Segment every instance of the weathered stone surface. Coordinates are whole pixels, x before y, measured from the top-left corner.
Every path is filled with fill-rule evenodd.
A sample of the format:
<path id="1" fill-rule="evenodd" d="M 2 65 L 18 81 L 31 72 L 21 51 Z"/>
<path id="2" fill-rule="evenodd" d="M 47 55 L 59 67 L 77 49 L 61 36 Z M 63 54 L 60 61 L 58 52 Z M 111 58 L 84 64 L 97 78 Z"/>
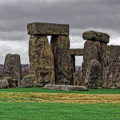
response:
<path id="1" fill-rule="evenodd" d="M 5 77 L 2 79 L 6 79 L 8 81 L 9 85 L 10 88 L 14 88 L 18 86 L 18 82 L 17 79 L 13 79 L 12 77 Z"/>
<path id="2" fill-rule="evenodd" d="M 9 88 L 9 84 L 7 80 L 5 79 L 0 79 L 0 88 Z"/>
<path id="3" fill-rule="evenodd" d="M 33 87 L 34 86 L 35 76 L 36 75 L 28 75 L 24 77 L 21 81 L 21 87 Z"/>
<path id="4" fill-rule="evenodd" d="M 50 84 L 48 83 L 54 84 L 55 82 L 54 64 L 54 58 L 51 47 L 48 42 L 47 36 L 33 35 L 30 36 L 29 45 L 29 51 L 30 67 L 30 73 L 31 75 L 35 75 L 36 76 L 35 83 L 36 81 L 36 86 L 44 86 L 46 84 Z"/>
<path id="5" fill-rule="evenodd" d="M 87 90 L 85 86 L 79 86 L 65 85 L 59 85 L 51 84 L 47 84 L 47 86 L 46 84 L 44 88 L 46 89 L 55 90 L 69 91 L 83 91 Z"/>
<path id="6" fill-rule="evenodd" d="M 85 83 L 88 88 L 94 89 L 99 87 L 100 86 L 101 74 L 101 64 L 96 60 L 94 59 L 90 61 L 89 66 L 87 70 L 85 79 Z"/>
<path id="7" fill-rule="evenodd" d="M 20 55 L 16 54 L 7 54 L 5 59 L 4 68 L 4 74 L 3 72 L 5 78 L 6 77 L 12 77 L 13 79 L 17 79 L 18 83 L 18 86 L 20 86 L 21 81 L 22 77 L 21 68 Z"/>
<path id="8" fill-rule="evenodd" d="M 70 64 L 70 85 L 74 85 L 74 82 L 73 73 L 75 73 L 75 56 L 73 55 L 71 55 Z"/>
<path id="9" fill-rule="evenodd" d="M 67 36 L 52 36 L 51 41 L 51 45 L 54 56 L 55 68 L 55 83 L 58 84 L 70 84 L 70 57 L 69 50 L 70 44 L 69 37 Z"/>
<path id="10" fill-rule="evenodd" d="M 85 78 L 88 66 L 90 61 L 94 59 L 96 59 L 101 65 L 102 66 L 101 69 L 103 69 L 104 59 L 106 52 L 107 47 L 107 43 L 102 42 L 98 41 L 87 40 L 84 45 L 84 47 L 83 52 L 84 50 L 83 60 L 84 62 L 82 64 L 82 83 L 84 83 Z M 101 85 L 103 84 L 102 73 L 103 75 L 102 71 L 104 70 L 101 70 Z"/>
<path id="11" fill-rule="evenodd" d="M 73 73 L 74 86 L 80 86 L 80 78 L 79 73 Z"/>
<path id="12" fill-rule="evenodd" d="M 65 24 L 59 24 L 45 23 L 29 23 L 27 26 L 28 34 L 33 35 L 34 34 L 35 35 L 39 34 L 40 35 L 69 35 L 69 25 Z"/>
<path id="13" fill-rule="evenodd" d="M 91 31 L 84 32 L 83 35 L 83 39 L 88 40 L 92 40 L 95 41 L 93 40 L 97 41 L 101 41 L 107 43 L 109 43 L 109 35 L 105 33 L 98 32 L 90 30 Z"/>
<path id="14" fill-rule="evenodd" d="M 107 47 L 106 56 L 104 58 L 103 74 L 103 81 L 104 79 L 103 83 L 104 81 L 103 87 L 108 88 L 120 88 L 120 46 L 115 46 L 111 45 Z"/>
<path id="15" fill-rule="evenodd" d="M 83 49 L 70 49 L 69 52 L 70 50 L 70 55 L 81 56 L 83 56 Z"/>

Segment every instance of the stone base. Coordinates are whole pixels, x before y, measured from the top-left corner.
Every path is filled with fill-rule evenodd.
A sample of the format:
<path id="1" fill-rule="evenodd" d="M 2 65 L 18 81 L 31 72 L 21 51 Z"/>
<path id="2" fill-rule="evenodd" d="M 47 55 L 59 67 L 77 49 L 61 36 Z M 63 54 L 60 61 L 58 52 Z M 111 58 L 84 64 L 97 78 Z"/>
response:
<path id="1" fill-rule="evenodd" d="M 87 91 L 86 87 L 84 86 L 79 86 L 65 85 L 59 85 L 51 84 L 47 84 L 47 86 L 46 84 L 44 88 L 46 89 L 55 90 L 69 91 Z"/>

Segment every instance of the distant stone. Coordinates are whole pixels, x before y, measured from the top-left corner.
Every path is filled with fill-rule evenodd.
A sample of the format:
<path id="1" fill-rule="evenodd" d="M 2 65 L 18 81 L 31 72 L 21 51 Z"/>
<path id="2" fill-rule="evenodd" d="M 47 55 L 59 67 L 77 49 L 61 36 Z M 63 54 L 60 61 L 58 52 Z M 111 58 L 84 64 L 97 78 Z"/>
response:
<path id="1" fill-rule="evenodd" d="M 99 87 L 100 86 L 101 74 L 101 66 L 99 62 L 96 60 L 94 59 L 90 61 L 89 66 L 86 73 L 85 82 L 87 87 L 93 89 L 95 89 Z"/>
<path id="2" fill-rule="evenodd" d="M 84 86 L 79 86 L 65 85 L 58 85 L 52 84 L 48 84 L 44 86 L 45 89 L 56 90 L 69 91 L 87 91 L 86 87 Z"/>
<path id="3" fill-rule="evenodd" d="M 17 79 L 19 87 L 20 85 L 21 79 L 22 79 L 21 64 L 20 59 L 20 55 L 16 54 L 7 54 L 5 58 L 4 69 L 3 76 L 6 77 L 12 77 L 13 79 Z"/>
<path id="4" fill-rule="evenodd" d="M 70 49 L 69 52 L 70 50 L 70 55 L 81 56 L 83 56 L 84 52 L 83 54 L 83 49 Z"/>
<path id="5" fill-rule="evenodd" d="M 109 43 L 109 35 L 105 33 L 98 32 L 90 30 L 91 31 L 84 32 L 83 35 L 83 39 L 87 40 L 100 41 L 107 43 Z"/>
<path id="6" fill-rule="evenodd" d="M 35 76 L 33 75 L 28 75 L 24 77 L 21 81 L 21 87 L 33 87 L 34 86 Z"/>
<path id="7" fill-rule="evenodd" d="M 73 77 L 74 83 L 75 86 L 79 86 L 80 84 L 80 78 L 79 73 L 73 73 Z"/>
<path id="8" fill-rule="evenodd" d="M 9 84 L 7 80 L 5 79 L 0 79 L 0 88 L 9 88 Z"/>
<path id="9" fill-rule="evenodd" d="M 69 35 L 69 25 L 65 24 L 60 24 L 46 23 L 29 23 L 27 26 L 28 34 L 33 35 L 34 34 L 35 35 L 39 35 L 37 34 L 42 35 Z"/>

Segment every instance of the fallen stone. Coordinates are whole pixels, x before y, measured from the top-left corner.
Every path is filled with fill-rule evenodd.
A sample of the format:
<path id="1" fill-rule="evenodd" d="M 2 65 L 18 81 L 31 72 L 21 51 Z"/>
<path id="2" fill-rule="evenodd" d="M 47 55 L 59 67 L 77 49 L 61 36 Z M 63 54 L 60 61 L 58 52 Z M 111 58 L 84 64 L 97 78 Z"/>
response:
<path id="1" fill-rule="evenodd" d="M 24 77 L 21 81 L 21 87 L 33 87 L 34 86 L 35 76 L 33 75 L 28 75 Z"/>
<path id="2" fill-rule="evenodd" d="M 28 34 L 30 35 L 34 35 L 32 34 L 37 35 L 39 34 L 40 35 L 69 35 L 69 25 L 63 24 L 59 24 L 45 23 L 29 23 L 27 26 Z"/>
<path id="3" fill-rule="evenodd" d="M 87 91 L 86 87 L 84 86 L 79 86 L 65 85 L 58 85 L 52 84 L 48 84 L 44 86 L 45 89 L 56 90 L 69 91 Z"/>
<path id="4" fill-rule="evenodd" d="M 0 79 L 0 88 L 9 88 L 9 84 L 7 80 L 5 79 Z"/>
<path id="5" fill-rule="evenodd" d="M 92 40 L 95 41 L 93 40 L 97 41 L 101 41 L 107 43 L 109 43 L 109 35 L 105 33 L 98 32 L 90 30 L 91 31 L 84 32 L 82 38 L 83 36 L 83 39 L 88 40 Z"/>
<path id="6" fill-rule="evenodd" d="M 17 79 L 13 79 L 12 77 L 4 77 L 4 79 L 6 79 L 8 81 L 10 89 L 11 88 L 13 88 L 18 87 L 18 83 Z"/>

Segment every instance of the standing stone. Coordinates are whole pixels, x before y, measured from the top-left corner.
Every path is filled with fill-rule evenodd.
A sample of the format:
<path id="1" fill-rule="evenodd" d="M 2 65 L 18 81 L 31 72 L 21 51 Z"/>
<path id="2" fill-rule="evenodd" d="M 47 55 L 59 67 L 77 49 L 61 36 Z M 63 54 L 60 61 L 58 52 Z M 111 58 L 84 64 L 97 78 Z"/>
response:
<path id="1" fill-rule="evenodd" d="M 3 75 L 5 77 L 12 77 L 13 79 L 17 79 L 18 83 L 18 86 L 20 86 L 22 77 L 21 67 L 20 56 L 21 55 L 15 54 L 7 54 L 5 58 L 4 68 Z"/>
<path id="2" fill-rule="evenodd" d="M 88 66 L 90 61 L 94 59 L 96 59 L 101 65 L 101 70 L 102 68 L 100 75 L 101 73 L 101 76 L 100 87 L 103 83 L 103 78 L 102 80 L 103 76 L 102 78 L 103 73 L 104 59 L 106 53 L 107 45 L 108 41 L 109 43 L 109 35 L 105 34 L 107 33 L 102 33 L 94 31 L 86 31 L 88 32 L 84 32 L 83 35 L 83 39 L 87 40 L 84 45 L 83 53 L 84 51 L 83 60 L 84 62 L 82 64 L 82 83 L 86 82 L 85 81 L 85 78 Z"/>
<path id="3" fill-rule="evenodd" d="M 80 86 L 80 78 L 79 73 L 73 73 L 74 86 Z"/>
<path id="4" fill-rule="evenodd" d="M 74 82 L 73 73 L 75 73 L 75 56 L 73 55 L 71 55 L 70 64 L 70 85 L 74 85 Z"/>
<path id="5" fill-rule="evenodd" d="M 104 58 L 103 74 L 103 76 L 104 82 L 103 87 L 108 88 L 120 88 L 120 46 L 115 46 L 111 45 L 107 47 L 106 56 Z"/>
<path id="6" fill-rule="evenodd" d="M 32 35 L 30 36 L 29 45 L 29 51 L 30 67 L 30 73 L 31 75 L 35 75 L 36 78 L 35 81 L 36 86 L 44 86 L 44 85 L 49 83 L 54 85 L 55 81 L 54 75 L 55 77 L 54 68 L 54 59 L 51 47 L 48 42 L 47 36 L 36 35 Z"/>
<path id="7" fill-rule="evenodd" d="M 58 36 L 52 36 L 51 41 L 51 45 L 54 56 L 55 68 L 55 83 L 58 84 L 70 84 L 70 56 L 69 51 L 70 43 L 69 38 L 68 36 L 64 36 L 60 35 Z"/>
<path id="8" fill-rule="evenodd" d="M 85 78 L 85 83 L 88 88 L 94 89 L 99 87 L 100 86 L 101 74 L 101 64 L 96 60 L 94 59 L 90 61 L 89 66 L 87 69 L 86 75 Z"/>
<path id="9" fill-rule="evenodd" d="M 74 78 L 73 74 L 75 73 L 75 56 L 83 56 L 83 49 L 71 49 L 69 50 L 71 58 L 70 61 L 70 72 L 71 70 L 70 75 L 70 84 L 73 85 L 74 85 Z"/>

